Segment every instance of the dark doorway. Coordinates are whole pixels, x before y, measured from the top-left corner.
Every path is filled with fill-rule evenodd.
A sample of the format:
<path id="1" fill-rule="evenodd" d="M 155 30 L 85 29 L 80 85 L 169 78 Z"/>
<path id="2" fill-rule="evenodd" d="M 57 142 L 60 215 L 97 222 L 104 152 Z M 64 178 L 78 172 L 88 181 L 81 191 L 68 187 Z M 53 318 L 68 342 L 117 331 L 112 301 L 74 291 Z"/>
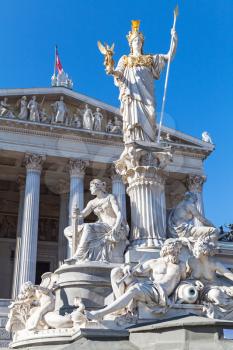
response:
<path id="1" fill-rule="evenodd" d="M 38 285 L 41 283 L 41 277 L 45 272 L 49 272 L 50 270 L 50 262 L 37 261 L 36 266 L 36 275 L 35 284 Z"/>

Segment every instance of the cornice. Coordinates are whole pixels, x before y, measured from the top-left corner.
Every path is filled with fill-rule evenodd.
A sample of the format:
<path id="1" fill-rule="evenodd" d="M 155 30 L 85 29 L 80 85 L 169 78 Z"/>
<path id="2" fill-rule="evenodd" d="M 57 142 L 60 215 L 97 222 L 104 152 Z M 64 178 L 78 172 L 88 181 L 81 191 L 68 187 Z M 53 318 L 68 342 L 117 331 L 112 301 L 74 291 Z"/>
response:
<path id="1" fill-rule="evenodd" d="M 109 134 L 102 132 L 96 132 L 92 131 L 91 133 L 85 130 L 77 130 L 73 128 L 69 127 L 64 127 L 53 125 L 53 126 L 45 124 L 38 123 L 32 122 L 27 121 L 27 122 L 11 120 L 7 120 L 0 118 L 0 131 L 17 134 L 26 135 L 24 134 L 32 135 L 48 137 L 60 139 L 66 139 L 93 144 L 102 144 L 112 146 L 123 147 L 122 139 L 119 135 Z M 108 140 L 109 138 L 119 139 L 119 141 Z M 81 133 L 86 136 L 80 136 Z M 4 126 L 1 122 L 4 121 Z M 96 138 L 92 137 L 95 136 Z"/>

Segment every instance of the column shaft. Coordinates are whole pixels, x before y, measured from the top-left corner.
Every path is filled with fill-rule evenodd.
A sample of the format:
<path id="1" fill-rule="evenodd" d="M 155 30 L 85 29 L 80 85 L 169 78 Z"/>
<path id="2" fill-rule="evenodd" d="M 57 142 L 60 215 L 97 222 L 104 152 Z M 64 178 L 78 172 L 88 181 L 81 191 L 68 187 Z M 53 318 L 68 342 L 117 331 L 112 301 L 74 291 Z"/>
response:
<path id="1" fill-rule="evenodd" d="M 121 211 L 123 215 L 124 219 L 126 219 L 126 199 L 125 186 L 122 180 L 120 175 L 116 174 L 113 174 L 112 177 L 112 195 L 113 193 L 116 197 Z"/>
<path id="2" fill-rule="evenodd" d="M 60 196 L 60 201 L 59 220 L 59 231 L 58 250 L 58 262 L 60 267 L 63 263 L 65 258 L 66 258 L 67 248 L 67 240 L 64 235 L 64 230 L 68 225 L 68 197 L 67 193 L 61 193 Z"/>
<path id="3" fill-rule="evenodd" d="M 160 247 L 166 238 L 166 209 L 164 187 L 164 179 L 162 175 L 158 174 L 155 168 L 151 167 L 145 168 L 141 167 L 139 171 L 131 172 L 134 178 L 129 181 L 128 193 L 131 201 L 131 233 L 130 238 L 131 246 L 146 247 L 151 248 Z"/>
<path id="4" fill-rule="evenodd" d="M 20 270 L 19 283 L 19 289 L 25 281 L 30 281 L 35 284 L 36 265 L 37 251 L 38 229 L 39 209 L 40 183 L 40 177 L 42 166 L 43 157 L 36 155 L 28 155 L 25 160 L 27 169 L 25 191 L 24 208 L 22 228 L 21 258 Z"/>
<path id="5" fill-rule="evenodd" d="M 22 231 L 23 211 L 24 204 L 25 184 L 25 177 L 23 176 L 19 176 L 18 178 L 19 190 L 19 199 L 18 216 L 17 225 L 16 246 L 15 250 L 14 267 L 13 277 L 12 292 L 12 299 L 14 300 L 17 296 L 19 293 L 19 276 L 21 260 L 21 247 Z"/>
<path id="6" fill-rule="evenodd" d="M 70 186 L 69 207 L 69 225 L 72 225 L 72 217 L 74 209 L 75 208 L 79 208 L 81 212 L 84 207 L 84 179 L 86 164 L 87 163 L 81 160 L 70 160 L 69 164 L 70 168 Z M 69 258 L 72 254 L 72 241 L 70 240 L 68 242 L 67 255 Z"/>

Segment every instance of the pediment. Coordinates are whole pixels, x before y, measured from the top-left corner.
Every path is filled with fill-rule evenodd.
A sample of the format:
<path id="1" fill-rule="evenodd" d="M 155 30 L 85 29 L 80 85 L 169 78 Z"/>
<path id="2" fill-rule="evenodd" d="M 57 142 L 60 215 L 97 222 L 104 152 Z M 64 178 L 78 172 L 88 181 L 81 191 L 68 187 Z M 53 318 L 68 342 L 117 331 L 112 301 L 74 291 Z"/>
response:
<path id="1" fill-rule="evenodd" d="M 53 87 L 49 88 L 39 88 L 17 89 L 0 89 L 0 101 L 5 97 L 8 97 L 8 102 L 12 109 L 13 114 L 17 117 L 19 113 L 19 108 L 18 101 L 22 96 L 26 96 L 28 102 L 35 95 L 40 107 L 49 116 L 50 122 L 48 124 L 54 119 L 54 111 L 52 105 L 62 96 L 64 97 L 64 101 L 67 107 L 67 119 L 63 126 L 72 126 L 72 120 L 77 113 L 84 110 L 86 104 L 88 104 L 93 113 L 95 112 L 97 107 L 98 107 L 103 115 L 102 128 L 102 133 L 106 133 L 107 125 L 110 119 L 114 124 L 114 119 L 115 117 L 122 121 L 119 109 L 103 102 L 98 100 L 63 87 Z M 168 143 L 173 145 L 177 148 L 197 150 L 197 152 L 203 153 L 207 155 L 214 150 L 214 145 L 211 144 L 181 132 L 164 126 L 162 129 L 162 136 Z M 119 138 L 122 139 L 122 134 L 118 133 Z M 167 141 L 167 134 L 169 139 Z"/>

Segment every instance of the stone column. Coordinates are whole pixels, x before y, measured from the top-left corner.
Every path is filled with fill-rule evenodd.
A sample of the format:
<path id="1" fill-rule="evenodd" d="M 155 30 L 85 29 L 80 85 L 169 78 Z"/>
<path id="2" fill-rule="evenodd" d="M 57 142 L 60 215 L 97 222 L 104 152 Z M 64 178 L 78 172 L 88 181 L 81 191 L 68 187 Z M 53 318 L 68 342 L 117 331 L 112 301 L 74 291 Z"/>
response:
<path id="1" fill-rule="evenodd" d="M 77 159 L 73 160 L 73 159 L 69 161 L 70 181 L 70 186 L 69 207 L 69 225 L 73 224 L 72 223 L 72 216 L 74 208 L 79 208 L 81 212 L 84 207 L 84 178 L 86 166 L 87 165 L 85 161 Z M 70 257 L 72 252 L 72 242 L 70 239 L 68 246 L 67 256 Z"/>
<path id="2" fill-rule="evenodd" d="M 147 167 L 139 167 L 132 169 L 128 181 L 129 185 L 127 191 L 130 197 L 131 207 L 131 229 L 130 238 L 131 246 L 154 248 L 161 247 L 166 238 L 166 214 L 165 191 L 164 184 L 165 186 L 165 178 L 162 173 L 154 167 Z"/>
<path id="3" fill-rule="evenodd" d="M 25 184 L 25 176 L 21 175 L 19 175 L 17 181 L 19 189 L 19 197 L 18 218 L 17 223 L 16 244 L 15 252 L 14 265 L 13 280 L 12 287 L 12 299 L 14 300 L 17 296 L 19 293 L 19 284 L 18 286 L 19 280 L 19 275 L 21 259 L 21 241 L 22 235 L 21 237 L 22 229 L 23 210 L 24 204 Z"/>
<path id="4" fill-rule="evenodd" d="M 192 192 L 196 193 L 198 200 L 196 204 L 197 208 L 202 215 L 204 216 L 204 212 L 203 193 L 203 185 L 206 180 L 206 177 L 201 175 L 189 175 L 187 179 L 187 183 L 188 189 L 191 193 Z M 194 222 L 196 226 L 200 226 L 202 225 L 197 218 Z"/>
<path id="5" fill-rule="evenodd" d="M 126 219 L 126 200 L 125 185 L 123 181 L 121 176 L 118 174 L 116 172 L 114 168 L 112 168 L 112 177 L 111 175 L 112 181 L 112 195 L 113 193 L 116 197 L 117 198 L 120 209 L 125 219 Z"/>
<path id="6" fill-rule="evenodd" d="M 37 251 L 38 229 L 39 207 L 40 185 L 40 177 L 42 168 L 42 164 L 45 157 L 40 155 L 32 154 L 28 154 L 25 156 L 26 176 L 25 194 L 24 205 L 24 209 L 22 226 L 21 259 L 20 265 L 19 284 L 19 289 L 25 281 L 30 281 L 35 284 L 36 265 Z"/>
<path id="7" fill-rule="evenodd" d="M 59 222 L 59 229 L 58 250 L 58 261 L 60 267 L 62 265 L 67 254 L 67 240 L 64 235 L 64 230 L 68 225 L 68 185 L 67 183 L 63 181 L 59 181 L 58 187 L 58 191 L 60 198 Z"/>
<path id="8" fill-rule="evenodd" d="M 123 178 L 124 182 L 128 184 L 127 192 L 130 196 L 131 210 L 130 248 L 160 248 L 166 239 L 166 214 L 165 187 L 166 171 L 164 170 L 167 165 L 172 159 L 172 155 L 169 149 L 157 146 L 151 147 L 144 144 L 142 149 L 138 143 L 133 144 L 127 144 L 119 160 L 115 162 L 116 170 Z"/>

